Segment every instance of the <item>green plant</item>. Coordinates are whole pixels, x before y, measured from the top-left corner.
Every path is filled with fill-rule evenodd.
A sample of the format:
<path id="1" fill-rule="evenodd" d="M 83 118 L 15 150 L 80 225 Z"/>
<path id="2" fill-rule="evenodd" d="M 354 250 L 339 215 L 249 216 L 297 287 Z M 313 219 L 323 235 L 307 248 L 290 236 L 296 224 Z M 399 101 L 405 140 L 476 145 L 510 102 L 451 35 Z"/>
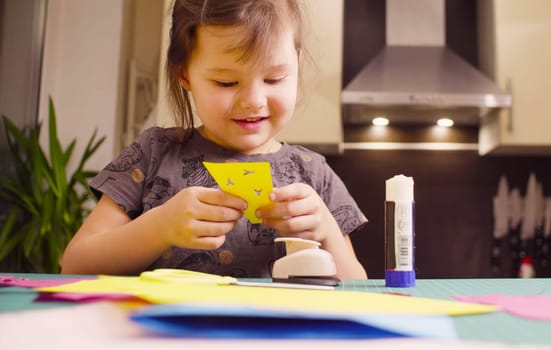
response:
<path id="1" fill-rule="evenodd" d="M 104 141 L 105 137 L 96 140 L 97 129 L 89 140 L 75 170 L 68 176 L 68 166 L 76 144 L 76 139 L 72 140 L 66 149 L 62 148 L 57 133 L 56 116 L 53 101 L 49 99 L 49 126 L 48 130 L 49 158 L 42 148 L 39 140 L 41 125 L 30 128 L 19 128 L 5 116 L 2 117 L 4 124 L 11 164 L 8 176 L 0 179 L 0 197 L 4 200 L 5 214 L 0 220 L 0 271 L 22 272 L 59 273 L 59 261 L 66 245 L 80 226 L 88 213 L 87 202 L 95 199 L 87 183 L 87 179 L 93 176 L 98 172 L 84 169 L 85 164 Z"/>

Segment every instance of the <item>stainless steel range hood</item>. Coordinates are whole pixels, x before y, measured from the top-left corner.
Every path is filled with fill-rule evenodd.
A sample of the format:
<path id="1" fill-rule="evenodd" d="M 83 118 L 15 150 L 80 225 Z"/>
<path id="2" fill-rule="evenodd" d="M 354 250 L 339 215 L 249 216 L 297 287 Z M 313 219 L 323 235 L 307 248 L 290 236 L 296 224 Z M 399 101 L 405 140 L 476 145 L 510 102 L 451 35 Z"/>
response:
<path id="1" fill-rule="evenodd" d="M 512 101 L 511 94 L 498 87 L 493 81 L 445 46 L 445 0 L 386 0 L 386 46 L 355 77 L 342 91 L 343 115 L 345 123 L 361 123 L 370 122 L 374 117 L 384 115 L 393 122 L 408 123 L 432 123 L 442 117 L 449 117 L 459 124 L 475 125 L 480 123 L 480 118 L 493 108 L 510 108 Z"/>

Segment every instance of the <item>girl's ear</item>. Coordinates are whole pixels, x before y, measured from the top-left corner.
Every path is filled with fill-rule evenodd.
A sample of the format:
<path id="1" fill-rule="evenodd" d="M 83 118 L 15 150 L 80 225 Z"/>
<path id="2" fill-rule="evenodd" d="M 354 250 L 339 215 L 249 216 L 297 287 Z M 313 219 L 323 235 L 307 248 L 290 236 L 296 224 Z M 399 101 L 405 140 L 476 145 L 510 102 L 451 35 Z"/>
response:
<path id="1" fill-rule="evenodd" d="M 186 91 L 190 91 L 190 84 L 188 79 L 186 70 L 182 68 L 180 71 L 179 78 L 178 78 L 180 86 L 186 90 Z"/>

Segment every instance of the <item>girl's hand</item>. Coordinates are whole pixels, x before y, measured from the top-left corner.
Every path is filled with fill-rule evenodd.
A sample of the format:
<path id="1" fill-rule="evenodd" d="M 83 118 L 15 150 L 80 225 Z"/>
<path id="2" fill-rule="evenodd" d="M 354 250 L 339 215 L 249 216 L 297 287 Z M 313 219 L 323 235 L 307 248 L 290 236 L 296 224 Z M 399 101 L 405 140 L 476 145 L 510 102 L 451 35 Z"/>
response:
<path id="1" fill-rule="evenodd" d="M 184 248 L 209 250 L 219 248 L 225 241 L 225 234 L 232 230 L 237 220 L 241 218 L 247 206 L 247 202 L 240 198 L 226 193 L 218 189 L 199 187 L 190 187 L 182 190 L 162 205 L 153 210 L 158 210 L 158 220 L 166 242 L 170 246 L 176 246 Z"/>
<path id="2" fill-rule="evenodd" d="M 269 198 L 275 203 L 258 209 L 257 216 L 263 219 L 263 224 L 273 228 L 278 233 L 283 236 L 291 236 L 318 241 L 323 243 L 328 237 L 329 233 L 341 232 L 335 220 L 323 201 L 312 187 L 303 183 L 294 183 L 283 187 L 274 189 Z"/>

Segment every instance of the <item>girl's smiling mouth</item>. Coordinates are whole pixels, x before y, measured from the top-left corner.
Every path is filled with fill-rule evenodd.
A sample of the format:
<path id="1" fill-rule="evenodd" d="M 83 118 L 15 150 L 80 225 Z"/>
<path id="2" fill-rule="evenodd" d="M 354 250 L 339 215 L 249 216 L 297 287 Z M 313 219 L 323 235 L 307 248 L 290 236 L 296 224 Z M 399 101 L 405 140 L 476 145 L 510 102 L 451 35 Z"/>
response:
<path id="1" fill-rule="evenodd" d="M 246 117 L 248 118 L 234 119 L 233 120 L 234 122 L 242 128 L 247 130 L 252 131 L 256 130 L 260 128 L 264 121 L 268 120 L 268 117 Z"/>

